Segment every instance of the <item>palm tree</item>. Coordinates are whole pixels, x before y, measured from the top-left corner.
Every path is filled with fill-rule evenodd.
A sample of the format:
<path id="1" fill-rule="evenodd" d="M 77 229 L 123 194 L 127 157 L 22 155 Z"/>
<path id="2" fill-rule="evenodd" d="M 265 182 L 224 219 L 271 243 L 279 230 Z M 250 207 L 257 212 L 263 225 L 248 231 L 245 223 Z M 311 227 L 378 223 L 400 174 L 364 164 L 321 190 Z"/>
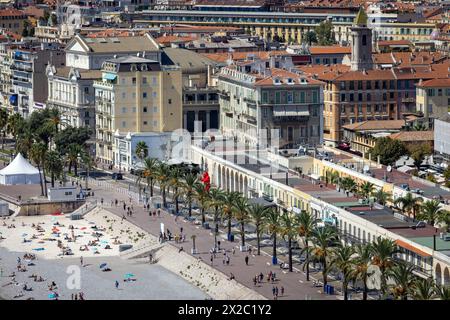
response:
<path id="1" fill-rule="evenodd" d="M 394 203 L 398 206 L 400 203 L 401 210 L 403 213 L 412 212 L 413 214 L 413 218 L 416 219 L 416 214 L 420 205 L 420 203 L 424 200 L 420 197 L 414 197 L 409 191 L 404 197 L 400 197 L 395 200 Z"/>
<path id="2" fill-rule="evenodd" d="M 393 294 L 396 299 L 407 300 L 409 292 L 410 293 L 416 279 L 416 276 L 414 276 L 413 271 L 415 270 L 415 266 L 407 262 L 403 261 L 398 261 L 389 273 L 388 271 L 389 278 L 395 282 L 392 286 L 391 284 Z"/>
<path id="3" fill-rule="evenodd" d="M 83 151 L 82 147 L 78 144 L 73 143 L 69 145 L 68 150 L 67 158 L 68 162 L 68 172 L 71 173 L 71 169 L 73 165 L 74 171 L 74 175 L 78 177 L 78 171 L 79 157 Z"/>
<path id="4" fill-rule="evenodd" d="M 343 275 L 343 279 L 342 290 L 344 294 L 344 300 L 348 300 L 348 286 L 350 282 L 354 277 L 353 269 L 353 256 L 355 252 L 354 247 L 345 245 L 341 245 L 334 248 L 332 258 L 330 262 L 330 269 L 333 267 L 337 268 Z"/>
<path id="5" fill-rule="evenodd" d="M 47 195 L 46 189 L 45 172 L 44 170 L 47 147 L 44 143 L 36 143 L 31 146 L 30 152 L 30 156 L 31 160 L 35 163 L 39 171 L 40 177 L 41 193 L 42 197 Z"/>
<path id="6" fill-rule="evenodd" d="M 214 209 L 214 224 L 215 222 L 214 240 L 215 248 L 217 248 L 217 241 L 218 225 L 218 221 L 220 216 L 220 212 L 219 209 L 222 205 L 224 198 L 224 192 L 221 190 L 217 188 L 212 188 L 209 190 L 209 194 L 208 205 L 209 207 Z"/>
<path id="7" fill-rule="evenodd" d="M 54 151 L 49 151 L 46 155 L 46 159 L 45 164 L 46 170 L 50 173 L 51 177 L 51 185 L 53 189 L 55 185 L 55 178 L 57 178 L 62 174 L 63 170 L 63 161 L 60 156 L 58 152 Z"/>
<path id="8" fill-rule="evenodd" d="M 222 211 L 223 215 L 227 220 L 227 237 L 230 241 L 231 237 L 231 219 L 232 219 L 235 208 L 234 209 L 234 204 L 236 200 L 241 195 L 237 192 L 233 192 L 227 191 L 224 194 L 222 206 Z"/>
<path id="9" fill-rule="evenodd" d="M 354 193 L 357 189 L 357 185 L 355 181 L 351 178 L 350 177 L 346 177 L 341 179 L 341 184 L 344 189 L 347 193 L 347 196 L 349 192 Z"/>
<path id="10" fill-rule="evenodd" d="M 0 129 L 2 137 L 2 149 L 4 149 L 4 142 L 7 130 L 8 118 L 8 113 L 5 108 L 0 108 Z"/>
<path id="11" fill-rule="evenodd" d="M 333 252 L 333 247 L 339 243 L 338 236 L 335 228 L 327 225 L 319 228 L 316 227 L 311 234 L 311 239 L 313 246 L 308 248 L 305 248 L 301 251 L 310 251 L 308 258 L 314 261 L 317 261 L 322 264 L 322 268 L 323 284 L 325 287 L 327 284 L 327 278 L 329 270 L 329 261 L 332 256 Z M 305 263 L 309 263 L 308 259 Z"/>
<path id="12" fill-rule="evenodd" d="M 175 166 L 170 169 L 170 178 L 169 185 L 172 187 L 174 195 L 173 197 L 175 202 L 175 206 L 176 214 L 178 214 L 179 210 L 179 189 L 181 188 L 182 184 L 181 177 L 182 179 L 182 173 L 179 167 Z"/>
<path id="13" fill-rule="evenodd" d="M 363 182 L 359 187 L 359 193 L 363 198 L 367 200 L 374 191 L 375 187 L 376 186 L 372 183 L 368 182 Z"/>
<path id="14" fill-rule="evenodd" d="M 432 278 L 422 279 L 423 278 L 418 278 L 414 283 L 412 290 L 412 295 L 415 301 L 416 300 L 432 300 L 436 298 L 436 290 L 434 282 Z"/>
<path id="15" fill-rule="evenodd" d="M 8 118 L 7 129 L 7 133 L 12 135 L 14 139 L 16 152 L 17 150 L 17 146 L 18 136 L 21 131 L 23 127 L 25 122 L 23 118 L 19 113 L 14 114 Z"/>
<path id="16" fill-rule="evenodd" d="M 289 273 L 293 271 L 292 250 L 292 242 L 295 237 L 298 236 L 298 222 L 296 217 L 293 213 L 289 213 L 285 212 L 281 217 L 281 235 L 283 238 L 287 238 L 288 248 Z"/>
<path id="17" fill-rule="evenodd" d="M 158 166 L 159 161 L 157 159 L 153 158 L 147 158 L 144 160 L 144 164 L 143 177 L 147 180 L 147 184 L 150 190 L 150 197 L 153 197 L 154 185 L 156 173 Z"/>
<path id="18" fill-rule="evenodd" d="M 59 110 L 55 108 L 51 108 L 48 113 L 49 119 L 49 123 L 52 127 L 52 131 L 53 130 L 55 134 L 57 134 L 59 130 L 59 126 L 61 123 L 61 115 Z"/>
<path id="19" fill-rule="evenodd" d="M 193 216 L 192 215 L 192 204 L 195 192 L 195 187 L 198 182 L 198 180 L 197 176 L 191 173 L 188 173 L 185 177 L 183 182 L 182 183 L 182 188 L 185 193 L 185 197 L 188 204 L 189 212 L 189 217 Z"/>
<path id="20" fill-rule="evenodd" d="M 155 176 L 155 177 L 159 184 L 160 188 L 160 193 L 162 194 L 163 202 L 163 207 L 165 208 L 167 207 L 167 203 L 166 190 L 170 182 L 170 167 L 166 164 L 162 162 L 161 161 L 156 169 Z"/>
<path id="21" fill-rule="evenodd" d="M 234 204 L 234 216 L 239 223 L 240 225 L 241 245 L 243 249 L 241 250 L 245 250 L 245 223 L 246 223 L 250 220 L 249 213 L 249 206 L 247 198 L 246 198 L 242 196 L 238 196 Z"/>
<path id="22" fill-rule="evenodd" d="M 356 280 L 361 280 L 363 283 L 363 300 L 367 300 L 368 292 L 368 287 L 367 282 L 369 277 L 373 275 L 374 272 L 369 272 L 369 267 L 370 269 L 372 259 L 372 255 L 371 244 L 357 244 L 355 248 L 356 257 L 354 259 L 354 266 L 353 275 Z"/>
<path id="23" fill-rule="evenodd" d="M 427 201 L 421 205 L 421 211 L 418 215 L 418 219 L 427 221 L 433 227 L 435 223 L 438 219 L 439 221 L 439 216 L 442 211 L 441 205 L 439 200 L 430 200 L 432 201 Z"/>
<path id="24" fill-rule="evenodd" d="M 332 170 L 329 176 L 330 182 L 330 183 L 335 185 L 339 185 L 340 181 L 340 177 L 339 172 L 333 170 L 333 172 Z"/>
<path id="25" fill-rule="evenodd" d="M 19 134 L 18 139 L 16 142 L 16 151 L 19 152 L 26 157 L 27 157 L 28 153 L 30 152 L 31 148 L 35 142 L 35 138 L 33 134 L 29 129 L 25 129 L 24 131 Z"/>
<path id="26" fill-rule="evenodd" d="M 297 218 L 298 230 L 299 236 L 302 237 L 305 245 L 306 259 L 305 263 L 306 269 L 306 273 L 307 281 L 309 281 L 309 240 L 313 231 L 316 227 L 318 220 L 314 218 L 311 214 L 303 210 L 302 210 L 300 214 Z"/>
<path id="27" fill-rule="evenodd" d="M 194 189 L 195 189 L 194 198 L 199 202 L 200 206 L 201 213 L 202 219 L 202 226 L 206 221 L 205 212 L 209 207 L 209 203 L 210 195 L 208 191 L 206 190 L 205 185 L 199 182 L 195 184 Z"/>
<path id="28" fill-rule="evenodd" d="M 277 264 L 277 254 L 276 250 L 277 244 L 277 235 L 281 233 L 282 229 L 281 222 L 281 215 L 276 211 L 278 210 L 274 208 L 270 208 L 267 212 L 265 219 L 265 225 L 268 232 L 273 240 L 273 255 L 272 260 L 273 264 Z"/>
<path id="29" fill-rule="evenodd" d="M 383 238 L 380 236 L 371 244 L 372 264 L 378 267 L 381 273 L 380 277 L 381 283 L 381 291 L 383 295 L 386 293 L 387 285 L 387 280 L 388 272 L 393 268 L 395 264 L 394 255 L 399 252 L 394 241 L 387 239 Z"/>
<path id="30" fill-rule="evenodd" d="M 264 221 L 264 220 L 266 216 L 267 210 L 268 209 L 263 206 L 258 204 L 254 204 L 249 207 L 249 214 L 252 220 L 255 225 L 255 231 L 257 239 L 257 255 L 260 255 L 260 245 L 261 235 L 263 231 Z"/>
<path id="31" fill-rule="evenodd" d="M 143 160 L 148 157 L 148 148 L 147 144 L 143 141 L 140 141 L 136 144 L 135 153 L 137 157 L 141 162 L 141 164 Z"/>
<path id="32" fill-rule="evenodd" d="M 392 202 L 391 193 L 383 191 L 384 190 L 380 188 L 372 193 L 372 196 L 375 197 L 376 201 L 380 204 L 384 206 L 388 202 Z"/>
<path id="33" fill-rule="evenodd" d="M 446 300 L 446 301 L 450 300 L 450 286 L 435 285 L 435 293 L 437 297 L 441 300 Z"/>

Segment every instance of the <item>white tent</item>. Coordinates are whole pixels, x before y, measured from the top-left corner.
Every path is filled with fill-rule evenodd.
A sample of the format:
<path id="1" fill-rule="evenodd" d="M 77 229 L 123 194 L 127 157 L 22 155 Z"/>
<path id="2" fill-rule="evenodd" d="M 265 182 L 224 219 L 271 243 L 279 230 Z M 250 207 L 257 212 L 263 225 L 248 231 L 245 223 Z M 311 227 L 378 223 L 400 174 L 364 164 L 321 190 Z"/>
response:
<path id="1" fill-rule="evenodd" d="M 0 184 L 7 185 L 30 184 L 40 184 L 40 177 L 39 170 L 34 167 L 19 153 L 13 161 L 6 167 L 0 171 Z"/>

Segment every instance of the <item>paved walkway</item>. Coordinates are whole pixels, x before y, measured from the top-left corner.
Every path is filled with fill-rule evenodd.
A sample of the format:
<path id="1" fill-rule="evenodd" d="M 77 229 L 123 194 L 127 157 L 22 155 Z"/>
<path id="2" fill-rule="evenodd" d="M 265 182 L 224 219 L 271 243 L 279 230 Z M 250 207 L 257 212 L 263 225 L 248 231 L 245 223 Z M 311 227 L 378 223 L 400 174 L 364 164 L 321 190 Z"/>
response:
<path id="1" fill-rule="evenodd" d="M 279 299 L 338 299 L 341 297 L 324 295 L 321 287 L 313 287 L 312 281 L 306 282 L 306 276 L 300 271 L 290 273 L 279 268 L 271 265 L 271 256 L 266 254 L 259 256 L 253 254 L 249 256 L 249 264 L 245 265 L 245 258 L 247 254 L 239 251 L 239 242 L 230 243 L 224 239 L 226 235 L 222 233 L 220 239 L 222 249 L 226 249 L 230 258 L 230 265 L 223 264 L 223 254 L 219 252 L 211 265 L 227 275 L 233 273 L 237 281 L 270 299 L 273 298 L 272 287 L 277 285 L 280 291 L 282 285 L 286 291 Z M 190 253 L 192 245 L 191 235 L 196 235 L 196 247 L 198 252 L 195 256 L 200 258 L 206 263 L 211 264 L 209 251 L 214 245 L 214 238 L 211 230 L 204 229 L 192 222 L 185 221 L 182 216 L 176 219 L 174 215 L 161 211 L 161 217 L 150 217 L 142 205 L 137 203 L 133 198 L 131 203 L 127 194 L 113 192 L 106 190 L 91 183 L 97 199 L 104 198 L 104 208 L 121 217 L 125 215 L 127 220 L 158 237 L 161 227 L 160 223 L 164 223 L 165 230 L 169 229 L 173 235 L 178 234 L 182 226 L 187 241 L 181 244 L 177 244 L 172 240 L 172 244 L 178 247 L 182 246 L 184 251 Z M 265 275 L 262 283 L 254 287 L 253 277 L 261 272 Z M 129 207 L 133 206 L 133 217 L 127 217 L 123 207 L 122 201 L 126 202 Z M 270 271 L 275 272 L 278 279 L 275 283 L 267 283 L 267 275 Z M 119 200 L 118 206 L 111 206 L 111 200 Z M 317 274 L 310 279 L 319 278 L 321 274 Z M 233 246 L 236 251 L 232 253 Z M 159 195 L 156 190 L 155 195 Z"/>

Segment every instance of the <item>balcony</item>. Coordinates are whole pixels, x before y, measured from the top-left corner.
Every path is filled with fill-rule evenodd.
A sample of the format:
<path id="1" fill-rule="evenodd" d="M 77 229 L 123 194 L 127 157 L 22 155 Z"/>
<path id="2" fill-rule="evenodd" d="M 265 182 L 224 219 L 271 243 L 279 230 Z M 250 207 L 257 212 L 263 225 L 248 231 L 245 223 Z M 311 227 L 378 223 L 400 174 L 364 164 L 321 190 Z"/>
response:
<path id="1" fill-rule="evenodd" d="M 114 84 L 106 82 L 107 81 L 100 81 L 96 80 L 95 82 L 94 80 L 94 87 L 97 88 L 101 89 L 112 90 L 114 85 Z"/>

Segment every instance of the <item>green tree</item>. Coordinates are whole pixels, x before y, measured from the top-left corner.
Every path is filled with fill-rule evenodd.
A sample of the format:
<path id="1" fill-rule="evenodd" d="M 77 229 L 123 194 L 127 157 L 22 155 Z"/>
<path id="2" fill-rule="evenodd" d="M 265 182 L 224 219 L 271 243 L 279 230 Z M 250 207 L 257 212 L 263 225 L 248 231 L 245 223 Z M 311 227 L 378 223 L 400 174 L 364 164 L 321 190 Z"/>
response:
<path id="1" fill-rule="evenodd" d="M 378 267 L 380 271 L 381 289 L 382 294 L 385 295 L 387 288 L 387 280 L 390 270 L 395 266 L 395 262 L 394 255 L 399 252 L 394 241 L 387 239 L 383 238 L 380 236 L 371 244 L 372 264 Z"/>
<path id="2" fill-rule="evenodd" d="M 67 158 L 68 164 L 68 171 L 69 173 L 73 172 L 71 170 L 73 166 L 74 169 L 74 176 L 78 176 L 79 157 L 80 157 L 84 150 L 83 149 L 80 145 L 74 143 L 68 146 Z"/>
<path id="3" fill-rule="evenodd" d="M 450 299 L 450 286 L 435 285 L 435 293 L 437 297 L 441 300 L 449 301 Z"/>
<path id="4" fill-rule="evenodd" d="M 341 185 L 347 193 L 347 196 L 349 192 L 354 193 L 357 191 L 358 186 L 356 182 L 350 177 L 345 177 L 341 179 Z"/>
<path id="5" fill-rule="evenodd" d="M 148 187 L 149 187 L 150 191 L 150 197 L 153 197 L 154 189 L 155 178 L 157 173 L 158 163 L 159 163 L 157 159 L 155 158 L 146 158 L 144 161 L 144 169 L 142 173 L 143 178 L 146 179 Z"/>
<path id="6" fill-rule="evenodd" d="M 56 178 L 60 177 L 63 171 L 63 161 L 58 152 L 54 151 L 49 151 L 46 155 L 46 159 L 45 164 L 46 170 L 50 173 L 51 177 L 51 185 L 53 189 L 55 185 L 55 178 Z"/>
<path id="7" fill-rule="evenodd" d="M 236 200 L 241 195 L 237 192 L 230 192 L 228 191 L 224 193 L 222 210 L 223 218 L 224 216 L 227 220 L 227 236 L 229 240 L 231 236 L 231 220 L 233 216 L 234 210 L 234 204 Z"/>
<path id="8" fill-rule="evenodd" d="M 394 201 L 395 205 L 400 206 L 401 209 L 404 214 L 410 211 L 413 215 L 414 220 L 416 217 L 416 213 L 419 211 L 423 198 L 419 197 L 414 197 L 409 191 L 404 197 L 400 197 L 398 198 Z"/>
<path id="9" fill-rule="evenodd" d="M 188 206 L 189 217 L 193 216 L 192 215 L 192 203 L 194 198 L 195 192 L 195 188 L 198 182 L 198 176 L 191 173 L 189 173 L 184 177 L 184 181 L 182 182 L 182 186 Z"/>
<path id="10" fill-rule="evenodd" d="M 353 256 L 355 252 L 354 248 L 351 246 L 344 245 L 340 245 L 335 247 L 333 251 L 332 258 L 330 264 L 330 268 L 334 267 L 341 272 L 343 276 L 342 279 L 342 290 L 344 294 L 344 300 L 348 300 L 348 286 L 351 280 L 354 279 L 353 266 Z"/>
<path id="11" fill-rule="evenodd" d="M 138 159 L 142 162 L 144 159 L 148 157 L 148 148 L 147 144 L 143 141 L 140 141 L 136 144 L 135 153 Z"/>
<path id="12" fill-rule="evenodd" d="M 159 163 L 156 169 L 155 176 L 155 177 L 158 182 L 160 187 L 160 191 L 163 199 L 163 207 L 167 208 L 167 188 L 170 182 L 170 168 L 166 163 L 160 162 Z"/>
<path id="13" fill-rule="evenodd" d="M 182 174 L 181 169 L 177 166 L 173 166 L 170 170 L 170 180 L 169 184 L 173 189 L 174 193 L 173 196 L 175 203 L 175 207 L 176 213 L 178 216 L 179 208 L 179 204 L 180 188 L 182 187 L 182 183 L 181 178 L 182 180 Z"/>
<path id="14" fill-rule="evenodd" d="M 382 205 L 386 205 L 386 203 L 392 201 L 391 193 L 383 191 L 384 190 L 380 188 L 372 193 L 372 196 L 375 197 L 376 201 L 380 204 Z"/>
<path id="15" fill-rule="evenodd" d="M 365 200 L 369 199 L 370 195 L 372 195 L 375 189 L 375 185 L 373 183 L 367 182 L 363 182 L 359 187 L 359 193 Z"/>
<path id="16" fill-rule="evenodd" d="M 255 229 L 257 244 L 257 255 L 260 255 L 260 244 L 262 232 L 263 232 L 264 222 L 267 210 L 264 206 L 258 204 L 254 204 L 249 207 L 249 214 L 252 220 L 255 225 Z"/>
<path id="17" fill-rule="evenodd" d="M 293 272 L 293 263 L 292 242 L 298 235 L 298 221 L 295 215 L 291 213 L 284 212 L 281 217 L 281 233 L 280 233 L 283 238 L 287 239 L 288 251 L 288 256 L 289 272 Z"/>
<path id="18" fill-rule="evenodd" d="M 325 227 L 317 227 L 312 231 L 311 237 L 312 247 L 304 248 L 302 252 L 306 250 L 310 251 L 308 258 L 312 261 L 317 261 L 322 265 L 322 269 L 323 285 L 327 285 L 328 275 L 330 270 L 329 266 L 331 259 L 333 255 L 334 248 L 339 244 L 338 234 L 335 228 L 328 225 L 323 226 Z M 309 261 L 305 262 L 309 264 Z"/>
<path id="19" fill-rule="evenodd" d="M 194 197 L 198 202 L 200 205 L 201 214 L 202 218 L 202 226 L 206 221 L 205 212 L 209 207 L 210 199 L 210 195 L 208 191 L 206 190 L 205 185 L 199 182 L 195 185 L 194 190 L 195 188 L 195 193 Z"/>
<path id="20" fill-rule="evenodd" d="M 420 208 L 420 212 L 417 216 L 418 219 L 421 220 L 427 221 L 431 226 L 434 226 L 436 222 L 440 220 L 439 215 L 444 211 L 441 207 L 440 201 L 436 200 L 431 200 L 423 203 Z"/>
<path id="21" fill-rule="evenodd" d="M 419 172 L 422 162 L 425 160 L 426 156 L 430 155 L 432 152 L 430 145 L 426 143 L 420 143 L 422 144 L 413 145 L 408 148 L 408 152 L 410 156 L 413 160 L 414 161 L 414 165 L 417 169 Z"/>
<path id="22" fill-rule="evenodd" d="M 305 35 L 304 38 L 304 42 L 309 44 L 310 47 L 313 43 L 318 43 L 317 36 L 316 32 L 312 31 L 308 31 Z"/>
<path id="23" fill-rule="evenodd" d="M 333 29 L 333 25 L 330 19 L 322 22 L 315 28 L 315 32 L 317 35 L 318 44 L 322 46 L 326 46 L 334 44 L 335 42 L 334 34 Z"/>
<path id="24" fill-rule="evenodd" d="M 304 266 L 306 269 L 306 278 L 308 282 L 310 279 L 310 275 L 309 264 L 310 260 L 309 255 L 310 252 L 309 247 L 309 241 L 311 238 L 312 234 L 316 227 L 319 220 L 314 218 L 311 214 L 304 210 L 297 216 L 298 232 L 299 236 L 303 238 L 304 246 L 304 252 L 306 253 L 306 257 Z"/>
<path id="25" fill-rule="evenodd" d="M 436 298 L 436 288 L 434 282 L 432 278 L 423 279 L 421 278 L 417 278 L 413 285 L 412 294 L 414 300 L 432 300 Z"/>
<path id="26" fill-rule="evenodd" d="M 372 261 L 372 254 L 371 243 L 367 244 L 357 244 L 355 247 L 356 258 L 355 256 L 354 261 L 353 277 L 357 280 L 361 280 L 363 283 L 363 300 L 367 300 L 368 294 L 368 280 L 374 273 L 373 271 L 369 271 Z"/>
<path id="27" fill-rule="evenodd" d="M 247 198 L 243 197 L 244 196 L 238 196 L 234 204 L 234 215 L 235 219 L 239 222 L 240 227 L 241 245 L 244 249 L 245 245 L 245 224 L 249 222 L 250 221 L 249 210 L 249 206 Z"/>
<path id="28" fill-rule="evenodd" d="M 265 220 L 265 224 L 267 232 L 270 234 L 273 241 L 273 261 L 277 259 L 277 253 L 276 249 L 277 245 L 277 236 L 282 230 L 281 220 L 281 216 L 277 211 L 277 210 L 273 208 L 269 208 L 267 212 Z"/>
<path id="29" fill-rule="evenodd" d="M 209 207 L 213 208 L 214 212 L 214 224 L 215 222 L 214 240 L 215 248 L 217 248 L 217 236 L 219 228 L 218 225 L 219 220 L 220 216 L 220 211 L 219 209 L 222 205 L 224 201 L 224 192 L 221 190 L 217 188 L 212 188 L 209 190 L 210 196 L 208 200 L 209 202 Z"/>
<path id="30" fill-rule="evenodd" d="M 414 284 L 416 277 L 413 272 L 415 269 L 415 267 L 409 263 L 402 261 L 398 261 L 395 265 L 388 273 L 389 278 L 395 282 L 390 286 L 393 294 L 396 299 L 407 300 L 408 296 L 410 293 Z"/>
<path id="31" fill-rule="evenodd" d="M 380 162 L 384 165 L 390 165 L 394 163 L 401 157 L 407 154 L 407 150 L 403 142 L 386 137 L 382 137 L 377 139 L 374 147 L 371 151 L 372 158 L 376 160 L 379 155 L 380 157 Z"/>
<path id="32" fill-rule="evenodd" d="M 8 118 L 7 127 L 6 132 L 7 130 L 7 133 L 12 135 L 15 145 L 15 149 L 17 153 L 17 143 L 19 135 L 23 129 L 25 125 L 25 121 L 22 116 L 18 113 L 15 113 Z"/>
<path id="33" fill-rule="evenodd" d="M 35 163 L 38 169 L 40 174 L 41 194 L 43 196 L 47 196 L 47 191 L 45 175 L 45 169 L 44 171 L 46 155 L 47 151 L 47 147 L 44 143 L 40 142 L 41 143 L 35 143 L 31 146 L 30 151 L 30 156 L 31 160 Z"/>
<path id="34" fill-rule="evenodd" d="M 91 130 L 87 127 L 79 127 L 75 128 L 75 127 L 68 126 L 62 130 L 59 130 L 57 134 L 54 135 L 53 141 L 56 147 L 56 149 L 62 156 L 68 153 L 70 145 L 76 144 L 84 148 L 86 147 L 86 143 L 89 139 L 91 134 Z"/>

